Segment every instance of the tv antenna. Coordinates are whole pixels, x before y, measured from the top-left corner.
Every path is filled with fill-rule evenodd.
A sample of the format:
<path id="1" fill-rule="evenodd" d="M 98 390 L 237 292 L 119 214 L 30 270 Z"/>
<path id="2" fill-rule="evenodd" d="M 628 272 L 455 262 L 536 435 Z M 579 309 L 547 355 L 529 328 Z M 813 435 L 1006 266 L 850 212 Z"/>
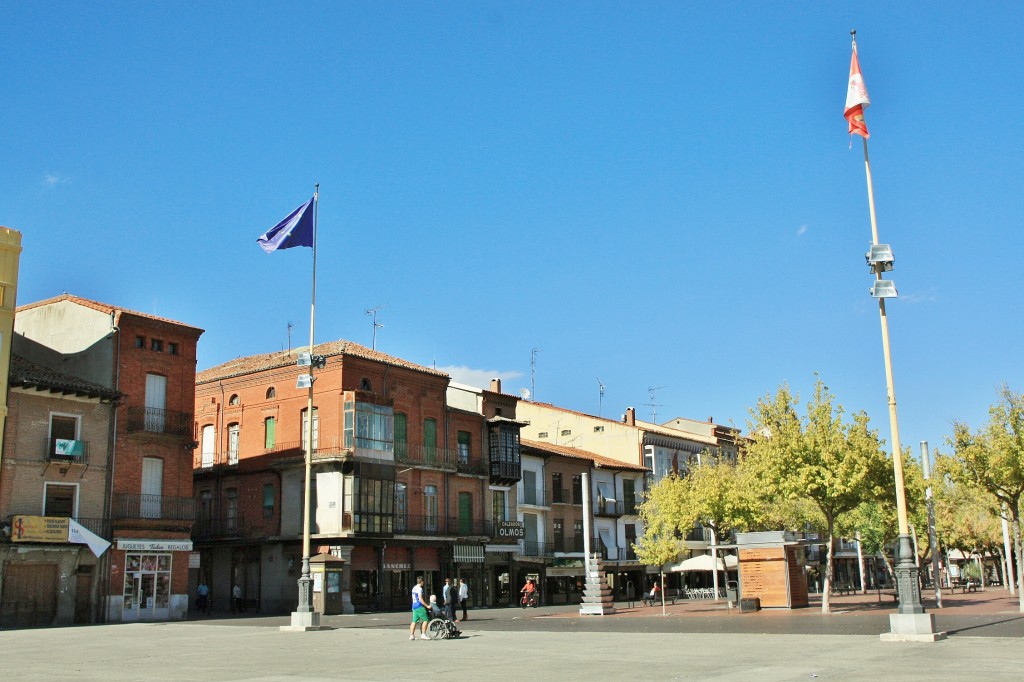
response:
<path id="1" fill-rule="evenodd" d="M 598 416 L 601 417 L 603 408 L 603 399 L 605 391 L 605 386 L 602 382 L 598 376 L 597 380 L 599 387 L 599 411 Z"/>
<path id="2" fill-rule="evenodd" d="M 656 402 L 656 392 L 666 387 L 664 386 L 659 386 L 655 387 L 651 386 L 646 390 L 648 390 L 650 402 L 645 404 L 651 407 L 652 422 L 656 424 L 657 422 L 657 408 L 665 405 Z"/>
<path id="3" fill-rule="evenodd" d="M 292 332 L 294 325 L 290 320 L 287 324 L 287 330 L 288 350 L 289 354 L 292 349 L 292 341 L 291 343 L 292 336 Z"/>
<path id="4" fill-rule="evenodd" d="M 531 351 L 531 387 L 530 392 L 535 401 L 536 392 L 535 387 L 536 361 L 536 354 L 543 351 L 535 346 Z"/>
<path id="5" fill-rule="evenodd" d="M 382 304 L 372 308 L 366 309 L 364 314 L 372 316 L 373 322 L 372 344 L 371 348 L 375 351 L 376 334 L 378 328 L 384 328 L 383 324 L 377 321 L 377 312 L 388 304 Z"/>

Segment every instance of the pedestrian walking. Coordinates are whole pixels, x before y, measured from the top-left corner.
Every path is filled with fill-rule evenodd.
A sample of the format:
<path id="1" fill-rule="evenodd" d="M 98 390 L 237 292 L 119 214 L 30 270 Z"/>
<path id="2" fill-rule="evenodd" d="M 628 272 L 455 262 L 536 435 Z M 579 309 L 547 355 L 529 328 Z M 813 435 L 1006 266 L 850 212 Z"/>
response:
<path id="1" fill-rule="evenodd" d="M 197 594 L 196 607 L 199 612 L 205 614 L 209 614 L 209 588 L 206 583 L 205 579 L 201 578 L 197 590 Z"/>
<path id="2" fill-rule="evenodd" d="M 461 605 L 462 613 L 462 621 L 468 620 L 467 610 L 469 599 L 469 584 L 465 579 L 461 579 L 459 585 L 459 601 Z"/>
<path id="3" fill-rule="evenodd" d="M 244 610 L 242 600 L 242 592 L 239 585 L 235 584 L 232 589 L 232 610 L 236 613 L 240 613 Z"/>
<path id="4" fill-rule="evenodd" d="M 412 589 L 411 593 L 412 599 L 412 619 L 409 632 L 409 640 L 416 640 L 415 634 L 416 624 L 421 622 L 421 634 L 420 639 L 427 640 L 427 628 L 430 618 L 423 596 L 423 590 L 424 580 L 422 576 L 418 576 L 416 585 Z"/>

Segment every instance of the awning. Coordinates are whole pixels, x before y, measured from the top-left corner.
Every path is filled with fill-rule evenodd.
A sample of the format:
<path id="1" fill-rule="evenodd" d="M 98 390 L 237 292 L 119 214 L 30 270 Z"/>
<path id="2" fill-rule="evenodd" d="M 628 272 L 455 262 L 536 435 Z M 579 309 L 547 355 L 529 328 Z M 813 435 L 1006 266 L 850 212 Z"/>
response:
<path id="1" fill-rule="evenodd" d="M 600 539 L 606 550 L 609 550 L 615 547 L 611 537 L 611 533 L 609 529 L 603 528 L 599 529 L 599 535 Z"/>
<path id="2" fill-rule="evenodd" d="M 455 544 L 453 558 L 456 563 L 484 563 L 484 548 L 479 545 L 465 545 Z"/>
<path id="3" fill-rule="evenodd" d="M 701 554 L 665 568 L 666 572 L 708 571 L 709 572 L 715 570 L 716 562 L 718 571 L 735 570 L 738 563 L 737 558 L 733 555 L 718 555 L 717 562 L 713 561 L 711 554 Z"/>

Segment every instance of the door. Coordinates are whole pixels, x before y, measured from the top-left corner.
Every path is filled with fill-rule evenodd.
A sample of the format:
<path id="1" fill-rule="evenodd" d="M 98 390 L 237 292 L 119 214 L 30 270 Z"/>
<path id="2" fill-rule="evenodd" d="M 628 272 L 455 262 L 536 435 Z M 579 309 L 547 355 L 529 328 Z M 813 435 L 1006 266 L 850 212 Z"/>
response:
<path id="1" fill-rule="evenodd" d="M 169 616 L 169 602 L 171 578 L 171 554 L 128 554 L 124 586 L 122 620 L 126 621 L 149 620 L 166 620 Z"/>
<path id="2" fill-rule="evenodd" d="M 145 399 L 145 431 L 164 433 L 166 402 L 166 377 L 153 374 L 146 374 Z"/>
<path id="3" fill-rule="evenodd" d="M 473 521 L 472 510 L 472 494 L 467 492 L 460 492 L 458 496 L 458 533 L 462 536 L 468 536 L 473 534 L 472 521 Z"/>
<path id="4" fill-rule="evenodd" d="M 0 627 L 17 627 L 48 626 L 52 625 L 56 614 L 56 603 L 58 566 L 54 564 L 23 564 L 7 563 L 0 597 Z"/>
<path id="5" fill-rule="evenodd" d="M 161 518 L 161 513 L 163 461 L 159 458 L 143 457 L 141 501 L 140 508 L 142 518 Z"/>

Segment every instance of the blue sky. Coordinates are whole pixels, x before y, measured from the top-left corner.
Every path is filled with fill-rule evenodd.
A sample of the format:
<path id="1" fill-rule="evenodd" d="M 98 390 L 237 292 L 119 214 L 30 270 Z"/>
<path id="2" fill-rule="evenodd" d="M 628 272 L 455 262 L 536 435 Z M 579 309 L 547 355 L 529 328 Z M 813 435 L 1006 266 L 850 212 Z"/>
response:
<path id="1" fill-rule="evenodd" d="M 851 145 L 842 114 L 850 56 L 849 30 L 857 27 L 861 66 L 873 104 L 866 115 L 881 241 L 893 245 L 900 298 L 888 306 L 902 444 L 942 446 L 954 418 L 981 426 L 1002 382 L 1024 391 L 1021 361 L 1022 146 L 1019 32 L 1024 13 L 1018 3 L 611 3 L 607 2 L 29 3 L 0 0 L 0 223 L 23 232 L 19 304 L 67 292 L 201 326 L 199 370 L 233 358 L 287 347 L 309 343 L 310 249 L 264 254 L 254 240 L 320 188 L 316 339 L 371 343 L 372 321 L 365 309 L 380 306 L 377 349 L 477 382 L 499 375 L 510 394 L 534 386 L 537 400 L 614 418 L 633 405 L 642 419 L 682 416 L 746 426 L 750 406 L 784 382 L 808 398 L 817 372 L 849 411 L 866 409 L 883 438 L 890 438 L 879 318 L 863 256 L 871 239 L 860 138 Z"/>

